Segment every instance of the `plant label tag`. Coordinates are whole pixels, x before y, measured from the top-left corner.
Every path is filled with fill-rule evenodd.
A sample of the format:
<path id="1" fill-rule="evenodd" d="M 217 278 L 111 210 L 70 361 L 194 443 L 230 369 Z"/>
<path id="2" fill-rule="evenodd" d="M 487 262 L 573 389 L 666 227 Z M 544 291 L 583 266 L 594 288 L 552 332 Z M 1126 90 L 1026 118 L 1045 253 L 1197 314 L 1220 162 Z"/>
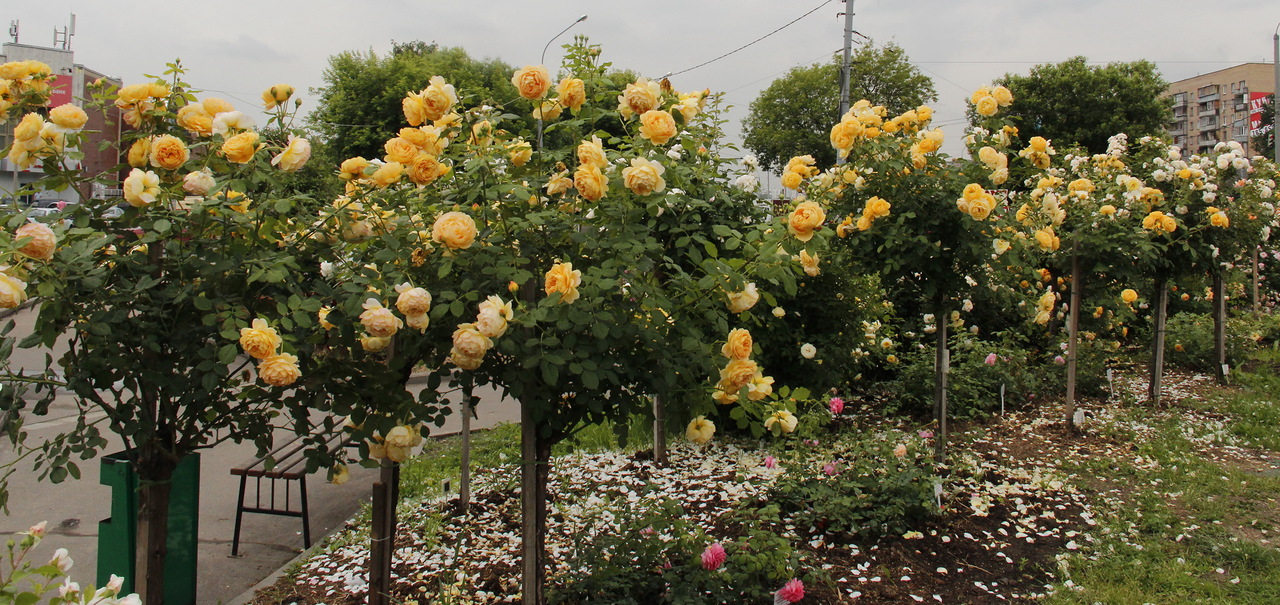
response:
<path id="1" fill-rule="evenodd" d="M 1074 426 L 1078 428 L 1082 426 L 1084 422 L 1085 418 L 1085 411 L 1081 408 L 1077 408 L 1074 412 L 1072 420 Z"/>
<path id="2" fill-rule="evenodd" d="M 1000 387 L 1000 394 L 1001 416 L 1005 415 L 1005 398 L 1006 386 L 1003 382 Z"/>
<path id="3" fill-rule="evenodd" d="M 1223 364 L 1222 367 L 1222 372 L 1224 376 L 1230 375 L 1230 371 L 1229 364 Z"/>
<path id="4" fill-rule="evenodd" d="M 936 503 L 940 510 L 942 507 L 942 502 L 943 488 L 941 482 L 935 482 L 933 488 L 934 495 Z"/>

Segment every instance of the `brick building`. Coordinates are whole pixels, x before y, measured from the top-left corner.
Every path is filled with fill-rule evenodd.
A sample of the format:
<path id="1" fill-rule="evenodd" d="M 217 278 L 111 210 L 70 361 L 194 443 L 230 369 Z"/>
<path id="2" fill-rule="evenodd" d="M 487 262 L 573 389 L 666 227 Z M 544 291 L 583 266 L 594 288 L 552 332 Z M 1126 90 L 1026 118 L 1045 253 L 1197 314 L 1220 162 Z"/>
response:
<path id="1" fill-rule="evenodd" d="M 1250 148 L 1249 116 L 1251 105 L 1256 105 L 1255 101 L 1274 92 L 1274 66 L 1269 63 L 1247 63 L 1171 83 L 1165 95 L 1173 99 L 1174 117 L 1167 130 L 1175 142 L 1185 150 L 1198 153 L 1210 150 L 1217 142 L 1236 141 L 1244 145 L 1248 155 L 1256 152 Z"/>
<path id="2" fill-rule="evenodd" d="M 43 47 L 16 43 L 5 43 L 0 49 L 0 63 L 14 61 L 37 60 L 50 66 L 54 79 L 49 108 L 69 103 L 84 107 L 86 94 L 86 85 L 100 78 L 119 86 L 120 80 L 88 68 L 75 62 L 74 52 L 68 49 Z M 106 112 L 87 110 L 89 120 L 83 130 L 87 139 L 80 150 L 85 158 L 77 163 L 89 174 L 101 174 L 122 163 L 115 146 L 99 150 L 99 142 L 105 140 L 114 142 L 120 140 L 121 116 L 119 110 L 112 105 Z M 39 179 L 43 174 L 39 164 L 28 169 L 18 168 L 6 159 L 0 159 L 0 197 L 9 198 L 16 185 L 20 187 Z M 106 198 L 119 197 L 118 188 L 114 191 L 109 187 L 95 186 L 92 190 L 55 192 L 46 193 L 66 201 L 77 202 L 86 197 Z M 0 148 L 6 148 L 12 141 L 12 131 L 21 116 L 16 116 L 0 128 Z M 32 201 L 29 196 L 23 196 L 24 201 Z"/>

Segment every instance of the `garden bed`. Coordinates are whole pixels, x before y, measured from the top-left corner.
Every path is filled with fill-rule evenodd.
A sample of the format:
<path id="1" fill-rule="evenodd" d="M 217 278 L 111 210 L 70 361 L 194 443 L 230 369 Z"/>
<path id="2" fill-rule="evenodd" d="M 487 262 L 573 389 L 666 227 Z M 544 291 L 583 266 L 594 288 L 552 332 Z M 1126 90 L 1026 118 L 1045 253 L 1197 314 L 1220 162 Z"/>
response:
<path id="1" fill-rule="evenodd" d="M 1192 447 L 1209 460 L 1261 468 L 1280 465 L 1275 453 L 1244 446 L 1226 432 L 1223 415 L 1179 404 L 1158 411 L 1120 403 L 1141 389 L 1141 381 L 1119 378 L 1111 402 L 1087 402 L 1088 419 L 1083 436 L 1067 430 L 1055 405 L 1014 413 L 969 427 L 953 439 L 953 466 L 944 474 L 935 517 L 915 522 L 911 530 L 870 540 L 796 523 L 785 509 L 776 519 L 755 514 L 768 507 L 772 486 L 783 477 L 830 457 L 835 442 L 796 441 L 782 451 L 715 442 L 701 448 L 683 442 L 673 447 L 669 466 L 655 467 L 646 451 L 581 453 L 557 458 L 552 468 L 548 544 L 552 593 L 593 574 L 661 575 L 643 566 L 655 560 L 695 567 L 702 547 L 713 542 L 738 545 L 770 532 L 794 546 L 795 576 L 805 578 L 806 603 L 990 602 L 1039 598 L 1075 586 L 1067 572 L 1081 556 L 1096 558 L 1099 542 L 1118 538 L 1103 519 L 1141 496 L 1150 486 L 1127 484 L 1084 471 L 1095 464 L 1155 469 L 1161 463 L 1139 452 L 1140 445 L 1159 436 L 1158 424 L 1177 421 Z M 512 455 L 506 462 L 478 470 L 470 517 L 463 515 L 455 496 L 402 504 L 394 571 L 397 597 L 410 602 L 519 603 L 520 537 L 518 466 Z M 253 602 L 339 605 L 365 601 L 368 538 L 354 526 Z M 927 466 L 932 441 L 899 424 L 844 421 L 844 430 L 881 447 L 907 446 L 904 460 Z M 1172 401 L 1193 400 L 1217 388 L 1203 375 L 1175 375 L 1166 380 Z M 656 521 L 679 515 L 681 524 L 652 529 Z M 882 467 L 895 468 L 904 461 L 887 459 Z M 776 456 L 777 468 L 768 468 L 765 456 Z M 721 573 L 732 568 L 735 549 Z"/>

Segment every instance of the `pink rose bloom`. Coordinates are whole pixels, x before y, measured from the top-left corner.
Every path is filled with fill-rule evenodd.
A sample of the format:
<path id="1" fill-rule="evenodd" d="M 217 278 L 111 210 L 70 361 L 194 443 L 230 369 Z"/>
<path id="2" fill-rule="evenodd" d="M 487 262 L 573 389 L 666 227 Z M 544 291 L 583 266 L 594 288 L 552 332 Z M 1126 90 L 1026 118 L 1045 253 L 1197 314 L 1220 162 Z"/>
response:
<path id="1" fill-rule="evenodd" d="M 823 472 L 829 476 L 833 476 L 839 473 L 838 468 L 836 464 L 833 462 L 831 463 L 826 463 L 823 467 Z"/>
<path id="2" fill-rule="evenodd" d="M 994 366 L 998 359 L 997 354 L 991 352 L 985 359 L 985 364 L 990 366 Z"/>
<path id="3" fill-rule="evenodd" d="M 1055 365 L 1062 365 L 1066 362 L 1065 358 L 1059 355 L 1060 356 L 1055 356 L 1054 361 Z"/>
<path id="4" fill-rule="evenodd" d="M 785 603 L 795 603 L 803 599 L 804 595 L 803 583 L 798 579 L 792 579 L 783 586 L 775 595 L 775 605 L 779 605 Z"/>
<path id="5" fill-rule="evenodd" d="M 772 469 L 777 467 L 777 458 L 771 455 L 767 455 L 764 459 L 764 466 L 767 468 Z"/>
<path id="6" fill-rule="evenodd" d="M 844 402 L 841 398 L 837 397 L 831 397 L 829 404 L 829 409 L 833 415 L 839 415 L 843 411 L 844 407 Z"/>
<path id="7" fill-rule="evenodd" d="M 703 568 L 709 571 L 714 571 L 720 567 L 725 561 L 727 557 L 725 550 L 719 543 L 713 543 L 705 549 L 701 555 L 701 559 Z"/>
<path id="8" fill-rule="evenodd" d="M 925 439 L 931 438 L 935 435 L 931 430 L 921 430 L 917 432 L 919 437 Z"/>

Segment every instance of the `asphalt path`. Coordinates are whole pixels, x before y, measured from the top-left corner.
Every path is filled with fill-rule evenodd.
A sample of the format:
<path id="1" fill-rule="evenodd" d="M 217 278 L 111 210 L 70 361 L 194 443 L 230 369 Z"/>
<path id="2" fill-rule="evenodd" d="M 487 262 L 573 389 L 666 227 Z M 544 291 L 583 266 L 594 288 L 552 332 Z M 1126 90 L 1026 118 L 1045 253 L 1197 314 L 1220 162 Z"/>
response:
<path id="1" fill-rule="evenodd" d="M 240 602 L 245 592 L 295 558 L 303 549 L 302 524 L 299 518 L 251 514 L 244 514 L 239 558 L 230 557 L 239 480 L 228 471 L 255 458 L 257 448 L 251 443 L 238 444 L 227 441 L 201 453 L 197 580 L 198 603 Z M 37 563 L 43 563 L 59 548 L 66 548 L 75 562 L 69 576 L 83 586 L 96 582 L 98 522 L 110 516 L 111 487 L 99 483 L 100 460 L 77 461 L 82 477 L 56 484 L 40 479 L 29 458 L 19 462 L 19 470 L 9 477 L 9 513 L 0 517 L 0 540 L 5 540 L 41 521 L 48 521 L 48 534 L 32 556 Z M 351 465 L 350 481 L 340 486 L 327 483 L 322 472 L 308 478 L 311 532 L 314 542 L 347 522 L 369 498 L 379 471 Z M 38 443 L 74 427 L 80 412 L 72 397 L 59 391 L 47 415 L 29 418 L 26 428 L 29 443 Z M 519 406 L 491 389 L 477 389 L 475 394 L 480 398 L 473 427 L 484 428 L 519 420 Z M 44 368 L 46 350 L 17 350 L 11 356 L 12 367 L 35 372 Z M 16 323 L 14 335 L 30 334 L 36 308 L 30 307 L 9 315 Z M 460 430 L 460 415 L 456 412 L 431 435 L 450 435 Z M 11 461 L 16 455 L 5 439 L 0 445 L 0 461 Z M 121 440 L 109 434 L 110 445 L 101 454 L 119 452 Z M 55 358 L 64 345 L 60 342 L 53 352 Z M 101 415 L 96 410 L 89 412 L 90 420 Z M 411 391 L 423 388 L 410 382 Z M 0 317 L 0 326 L 8 320 Z"/>

